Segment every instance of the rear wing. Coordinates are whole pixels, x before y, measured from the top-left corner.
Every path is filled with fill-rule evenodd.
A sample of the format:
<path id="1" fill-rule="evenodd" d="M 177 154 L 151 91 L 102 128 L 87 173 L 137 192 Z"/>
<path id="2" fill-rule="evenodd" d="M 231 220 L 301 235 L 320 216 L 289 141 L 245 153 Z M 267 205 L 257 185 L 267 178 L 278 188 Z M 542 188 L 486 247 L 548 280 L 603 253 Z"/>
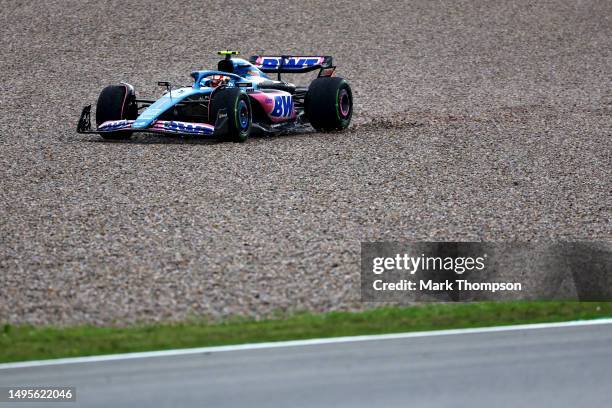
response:
<path id="1" fill-rule="evenodd" d="M 262 71 L 266 73 L 278 73 L 279 77 L 281 73 L 302 73 L 320 70 L 319 76 L 331 76 L 336 67 L 332 65 L 332 56 L 251 56 L 249 62 L 254 65 Z"/>

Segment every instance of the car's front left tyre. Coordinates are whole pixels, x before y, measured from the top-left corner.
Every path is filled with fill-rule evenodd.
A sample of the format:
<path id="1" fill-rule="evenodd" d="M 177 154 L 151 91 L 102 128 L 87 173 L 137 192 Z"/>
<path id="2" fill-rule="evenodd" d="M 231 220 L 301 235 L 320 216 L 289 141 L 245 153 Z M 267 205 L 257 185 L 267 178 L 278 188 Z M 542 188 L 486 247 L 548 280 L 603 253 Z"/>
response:
<path id="1" fill-rule="evenodd" d="M 221 136 L 222 140 L 237 142 L 245 142 L 248 138 L 251 132 L 252 118 L 252 111 L 249 97 L 237 87 L 229 87 L 216 90 L 212 96 L 210 114 L 210 119 L 215 125 L 220 111 L 224 110 L 227 116 L 227 133 Z"/>
<path id="2" fill-rule="evenodd" d="M 98 98 L 96 108 L 96 123 L 98 127 L 103 123 L 108 121 L 123 120 L 123 119 L 130 120 L 136 119 L 137 113 L 135 102 L 135 93 L 131 85 L 124 84 L 118 85 L 111 85 L 104 88 Z M 104 132 L 99 134 L 105 139 L 112 140 L 126 140 L 130 138 L 133 132 L 128 131 L 118 131 L 116 132 Z"/>

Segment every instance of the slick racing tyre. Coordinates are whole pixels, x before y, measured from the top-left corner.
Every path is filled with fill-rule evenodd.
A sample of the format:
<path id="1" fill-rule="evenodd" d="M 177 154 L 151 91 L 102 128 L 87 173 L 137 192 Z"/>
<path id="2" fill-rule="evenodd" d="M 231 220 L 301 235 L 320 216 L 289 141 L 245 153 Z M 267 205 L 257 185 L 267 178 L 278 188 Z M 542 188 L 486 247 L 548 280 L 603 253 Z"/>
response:
<path id="1" fill-rule="evenodd" d="M 136 119 L 137 115 L 137 109 L 135 101 L 135 93 L 133 87 L 127 84 L 111 85 L 104 88 L 98 98 L 96 108 L 96 124 L 99 126 L 106 121 L 123 120 L 123 119 L 132 120 Z M 133 132 L 128 131 L 118 131 L 112 132 L 99 133 L 104 139 L 115 140 L 126 140 L 130 138 Z"/>
<path id="2" fill-rule="evenodd" d="M 213 125 L 216 122 L 219 112 L 227 114 L 227 133 L 221 136 L 221 140 L 236 142 L 245 142 L 250 135 L 252 122 L 252 111 L 249 97 L 237 87 L 229 87 L 216 90 L 212 96 L 210 112 L 209 118 Z"/>
<path id="3" fill-rule="evenodd" d="M 353 107 L 353 102 L 351 88 L 347 81 L 339 77 L 320 77 L 311 82 L 305 97 L 305 115 L 313 127 L 317 130 L 322 131 L 341 130 L 347 128 L 350 123 Z"/>

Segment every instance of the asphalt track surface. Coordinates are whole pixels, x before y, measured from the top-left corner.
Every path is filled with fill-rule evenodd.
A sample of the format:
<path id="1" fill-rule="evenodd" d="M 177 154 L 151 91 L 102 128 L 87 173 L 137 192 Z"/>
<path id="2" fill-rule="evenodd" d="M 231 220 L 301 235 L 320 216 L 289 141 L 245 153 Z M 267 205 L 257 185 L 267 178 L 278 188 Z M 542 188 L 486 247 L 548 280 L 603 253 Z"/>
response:
<path id="1" fill-rule="evenodd" d="M 0 369 L 0 386 L 51 384 L 77 387 L 77 403 L 62 404 L 54 403 L 49 406 L 107 407 L 112 406 L 147 407 L 203 406 L 208 407 L 379 407 L 545 407 L 606 407 L 611 405 L 610 381 L 612 377 L 612 324 L 563 327 L 450 335 L 226 352 L 15 369 Z"/>
<path id="2" fill-rule="evenodd" d="M 174 319 L 205 315 L 214 318 L 238 314 L 256 317 L 299 310 L 322 311 L 359 308 L 359 242 L 366 240 L 608 240 L 611 235 L 610 211 L 612 12 L 611 1 L 367 1 L 184 2 L 178 1 L 61 1 L 29 2 L 0 0 L 0 281 L 0 320 L 15 323 L 105 324 Z M 347 132 L 335 134 L 306 133 L 269 138 L 258 137 L 240 145 L 139 135 L 129 143 L 110 143 L 74 132 L 82 105 L 94 103 L 103 86 L 125 80 L 134 84 L 141 97 L 159 95 L 157 80 L 188 84 L 190 71 L 215 66 L 215 51 L 229 47 L 248 53 L 333 54 L 340 74 L 351 82 L 355 98 L 354 124 Z"/>

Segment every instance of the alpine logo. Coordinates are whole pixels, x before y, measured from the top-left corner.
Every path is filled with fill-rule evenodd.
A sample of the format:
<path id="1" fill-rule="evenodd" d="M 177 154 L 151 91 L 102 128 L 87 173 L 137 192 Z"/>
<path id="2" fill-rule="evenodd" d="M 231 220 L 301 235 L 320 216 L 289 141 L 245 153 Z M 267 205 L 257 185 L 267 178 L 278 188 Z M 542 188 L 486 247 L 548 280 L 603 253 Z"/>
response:
<path id="1" fill-rule="evenodd" d="M 276 117 L 280 117 L 287 118 L 291 116 L 293 109 L 293 101 L 291 95 L 287 95 L 285 96 L 274 96 L 274 108 L 272 112 L 271 111 L 271 116 Z"/>

